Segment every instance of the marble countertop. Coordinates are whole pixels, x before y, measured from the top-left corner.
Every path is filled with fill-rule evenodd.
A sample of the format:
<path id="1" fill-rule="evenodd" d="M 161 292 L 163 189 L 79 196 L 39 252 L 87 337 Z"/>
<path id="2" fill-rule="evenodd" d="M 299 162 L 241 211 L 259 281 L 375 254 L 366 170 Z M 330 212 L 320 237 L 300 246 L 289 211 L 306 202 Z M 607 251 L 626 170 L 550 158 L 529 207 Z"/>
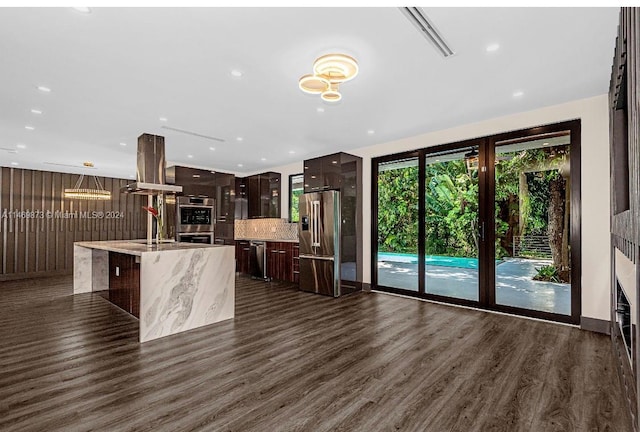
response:
<path id="1" fill-rule="evenodd" d="M 146 240 L 115 240 L 111 241 L 97 241 L 75 242 L 74 245 L 88 248 L 105 250 L 115 252 L 126 254 L 139 256 L 144 253 L 196 249 L 216 248 L 225 247 L 233 247 L 229 246 L 210 244 L 204 244 L 180 242 L 171 242 L 149 245 L 146 244 Z"/>
<path id="2" fill-rule="evenodd" d="M 299 240 L 283 239 L 273 239 L 253 238 L 235 238 L 235 240 L 240 241 L 253 241 L 274 242 L 280 242 L 295 243 L 299 243 Z"/>

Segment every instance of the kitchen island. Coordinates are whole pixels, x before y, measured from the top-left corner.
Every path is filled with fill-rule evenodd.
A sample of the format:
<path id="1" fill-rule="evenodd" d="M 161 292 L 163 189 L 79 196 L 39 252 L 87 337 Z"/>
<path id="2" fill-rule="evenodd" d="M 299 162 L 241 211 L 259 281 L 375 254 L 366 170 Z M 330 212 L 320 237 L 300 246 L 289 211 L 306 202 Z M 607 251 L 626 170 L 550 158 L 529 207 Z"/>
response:
<path id="1" fill-rule="evenodd" d="M 147 245 L 143 240 L 74 242 L 74 294 L 108 290 L 118 292 L 113 287 L 123 284 L 118 280 L 126 273 L 134 275 L 136 280 L 128 284 L 135 286 L 131 291 L 135 310 L 139 318 L 139 341 L 144 342 L 233 318 L 235 303 L 235 263 L 234 248 L 230 246 L 184 243 L 166 243 Z M 128 260 L 132 263 L 130 267 L 118 265 Z M 135 273 L 127 272 L 129 267 L 135 268 Z"/>

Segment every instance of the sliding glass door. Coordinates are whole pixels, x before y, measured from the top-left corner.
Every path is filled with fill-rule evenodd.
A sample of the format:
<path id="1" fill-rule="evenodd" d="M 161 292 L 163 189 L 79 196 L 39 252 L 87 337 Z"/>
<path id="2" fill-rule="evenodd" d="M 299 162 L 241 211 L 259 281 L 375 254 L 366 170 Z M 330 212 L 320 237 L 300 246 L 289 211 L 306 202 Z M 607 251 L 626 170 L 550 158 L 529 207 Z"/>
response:
<path id="1" fill-rule="evenodd" d="M 372 159 L 373 232 L 375 237 L 372 258 L 372 283 L 378 289 L 436 300 L 578 324 L 580 317 L 580 287 L 579 268 L 580 234 L 580 168 L 579 149 L 580 121 L 572 121 L 497 135 Z"/>
<path id="2" fill-rule="evenodd" d="M 480 234 L 478 196 L 479 177 L 478 172 L 478 144 L 465 147 L 426 154 L 425 159 L 425 292 L 433 295 L 477 301 L 479 300 L 479 248 Z"/>

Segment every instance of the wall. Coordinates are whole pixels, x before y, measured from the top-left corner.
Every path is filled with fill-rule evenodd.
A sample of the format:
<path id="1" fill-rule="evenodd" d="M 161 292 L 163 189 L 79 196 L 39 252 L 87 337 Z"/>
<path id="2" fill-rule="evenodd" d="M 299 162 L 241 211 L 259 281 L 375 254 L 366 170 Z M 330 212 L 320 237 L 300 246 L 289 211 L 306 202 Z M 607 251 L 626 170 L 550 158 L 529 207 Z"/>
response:
<path id="1" fill-rule="evenodd" d="M 370 213 L 366 209 L 371 209 L 371 158 L 384 155 L 489 135 L 574 119 L 581 119 L 582 219 L 582 316 L 608 321 L 610 317 L 610 290 L 609 213 L 609 166 L 608 95 L 602 95 L 484 121 L 348 151 L 363 158 L 363 205 L 364 211 L 363 231 L 364 269 L 363 282 L 370 283 L 371 279 L 370 271 L 371 227 Z M 274 168 L 274 171 L 281 172 L 283 180 L 282 199 L 282 217 L 288 217 L 288 175 L 303 172 L 302 162 Z"/>
<path id="2" fill-rule="evenodd" d="M 120 188 L 126 185 L 127 180 L 99 177 L 105 189 L 112 192 L 111 201 L 88 201 L 63 199 L 64 188 L 73 188 L 79 175 L 2 167 L 0 173 L 0 280 L 24 278 L 42 275 L 71 273 L 73 262 L 73 241 L 86 241 L 144 238 L 146 234 L 146 216 L 141 209 L 146 203 L 146 197 L 120 193 Z M 86 176 L 81 187 L 94 187 L 92 177 Z"/>

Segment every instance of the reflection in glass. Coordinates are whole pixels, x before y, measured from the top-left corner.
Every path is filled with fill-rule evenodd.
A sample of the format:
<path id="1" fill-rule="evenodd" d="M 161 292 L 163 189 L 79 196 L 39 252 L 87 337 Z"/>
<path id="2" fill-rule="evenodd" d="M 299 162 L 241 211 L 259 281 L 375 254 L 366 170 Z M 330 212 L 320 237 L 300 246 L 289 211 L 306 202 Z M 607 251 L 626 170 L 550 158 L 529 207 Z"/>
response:
<path id="1" fill-rule="evenodd" d="M 418 158 L 412 158 L 378 164 L 378 228 L 377 239 L 378 251 L 377 264 L 378 272 L 377 276 L 379 285 L 418 292 Z"/>
<path id="2" fill-rule="evenodd" d="M 497 304 L 566 315 L 571 314 L 570 219 L 570 172 L 569 168 L 570 136 L 567 131 L 550 135 L 531 137 L 525 141 L 521 139 L 508 142 L 497 143 L 495 173 L 495 253 L 497 258 L 495 283 Z"/>

